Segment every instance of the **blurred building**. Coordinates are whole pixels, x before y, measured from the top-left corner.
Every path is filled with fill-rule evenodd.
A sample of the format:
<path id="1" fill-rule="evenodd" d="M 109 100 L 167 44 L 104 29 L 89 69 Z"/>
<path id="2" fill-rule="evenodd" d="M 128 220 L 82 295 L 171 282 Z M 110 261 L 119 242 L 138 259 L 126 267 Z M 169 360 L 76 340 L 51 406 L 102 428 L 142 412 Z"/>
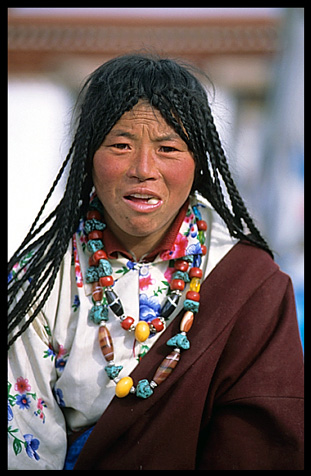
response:
<path id="1" fill-rule="evenodd" d="M 215 86 L 215 94 L 211 85 L 207 84 L 212 107 L 234 177 L 253 216 L 276 253 L 276 260 L 294 279 L 302 334 L 303 296 L 303 29 L 303 9 L 257 8 L 9 8 L 8 17 L 9 50 L 8 54 L 9 98 L 9 256 L 15 250 L 35 217 L 66 154 L 70 141 L 71 114 L 78 91 L 87 75 L 105 61 L 115 56 L 129 52 L 147 51 L 191 62 L 206 72 Z M 61 197 L 55 193 L 55 202 Z"/>

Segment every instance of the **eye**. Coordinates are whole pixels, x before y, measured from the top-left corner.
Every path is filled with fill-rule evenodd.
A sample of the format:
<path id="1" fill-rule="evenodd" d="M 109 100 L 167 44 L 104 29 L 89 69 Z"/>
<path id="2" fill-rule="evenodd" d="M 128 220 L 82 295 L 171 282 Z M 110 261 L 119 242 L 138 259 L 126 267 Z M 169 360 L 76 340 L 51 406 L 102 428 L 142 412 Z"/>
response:
<path id="1" fill-rule="evenodd" d="M 125 150 L 129 149 L 129 144 L 123 143 L 115 143 L 117 144 L 112 144 L 111 147 L 121 150 Z"/>
<path id="2" fill-rule="evenodd" d="M 179 151 L 174 147 L 168 146 L 161 146 L 160 149 L 161 152 L 168 153 Z"/>

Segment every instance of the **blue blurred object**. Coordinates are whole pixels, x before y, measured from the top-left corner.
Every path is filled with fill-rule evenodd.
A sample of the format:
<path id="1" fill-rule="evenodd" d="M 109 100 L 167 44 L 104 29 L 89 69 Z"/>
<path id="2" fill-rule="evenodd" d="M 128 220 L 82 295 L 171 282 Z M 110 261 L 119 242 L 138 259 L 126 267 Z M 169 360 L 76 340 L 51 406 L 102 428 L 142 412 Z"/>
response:
<path id="1" fill-rule="evenodd" d="M 301 287 L 295 290 L 296 303 L 297 311 L 297 315 L 299 330 L 303 349 L 304 351 L 304 291 L 302 287 Z"/>

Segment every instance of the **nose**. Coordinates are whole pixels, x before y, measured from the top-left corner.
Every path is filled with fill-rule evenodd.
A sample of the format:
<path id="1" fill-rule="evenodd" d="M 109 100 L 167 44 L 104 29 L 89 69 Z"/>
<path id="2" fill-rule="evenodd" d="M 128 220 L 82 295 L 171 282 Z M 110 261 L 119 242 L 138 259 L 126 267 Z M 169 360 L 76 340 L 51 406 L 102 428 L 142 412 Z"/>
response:
<path id="1" fill-rule="evenodd" d="M 132 160 L 127 173 L 128 177 L 138 179 L 140 182 L 148 180 L 155 180 L 159 174 L 157 168 L 154 152 L 150 147 L 142 146 L 136 150 L 135 154 L 133 154 Z"/>

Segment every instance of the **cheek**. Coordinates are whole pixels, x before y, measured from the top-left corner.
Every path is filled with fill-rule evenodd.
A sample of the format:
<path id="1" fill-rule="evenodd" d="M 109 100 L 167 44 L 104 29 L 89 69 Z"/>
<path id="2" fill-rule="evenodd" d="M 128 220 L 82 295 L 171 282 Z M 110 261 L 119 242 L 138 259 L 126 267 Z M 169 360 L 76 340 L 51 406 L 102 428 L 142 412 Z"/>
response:
<path id="1" fill-rule="evenodd" d="M 108 188 L 115 182 L 122 172 L 119 170 L 118 163 L 109 159 L 103 152 L 97 151 L 94 156 L 93 161 L 93 169 L 92 173 L 93 177 L 93 181 L 95 186 L 104 186 Z"/>
<path id="2" fill-rule="evenodd" d="M 184 162 L 180 164 L 176 167 L 170 169 L 166 175 L 169 183 L 173 187 L 181 192 L 185 192 L 186 196 L 188 194 L 192 186 L 194 180 L 195 168 L 195 164 L 193 159 Z"/>

